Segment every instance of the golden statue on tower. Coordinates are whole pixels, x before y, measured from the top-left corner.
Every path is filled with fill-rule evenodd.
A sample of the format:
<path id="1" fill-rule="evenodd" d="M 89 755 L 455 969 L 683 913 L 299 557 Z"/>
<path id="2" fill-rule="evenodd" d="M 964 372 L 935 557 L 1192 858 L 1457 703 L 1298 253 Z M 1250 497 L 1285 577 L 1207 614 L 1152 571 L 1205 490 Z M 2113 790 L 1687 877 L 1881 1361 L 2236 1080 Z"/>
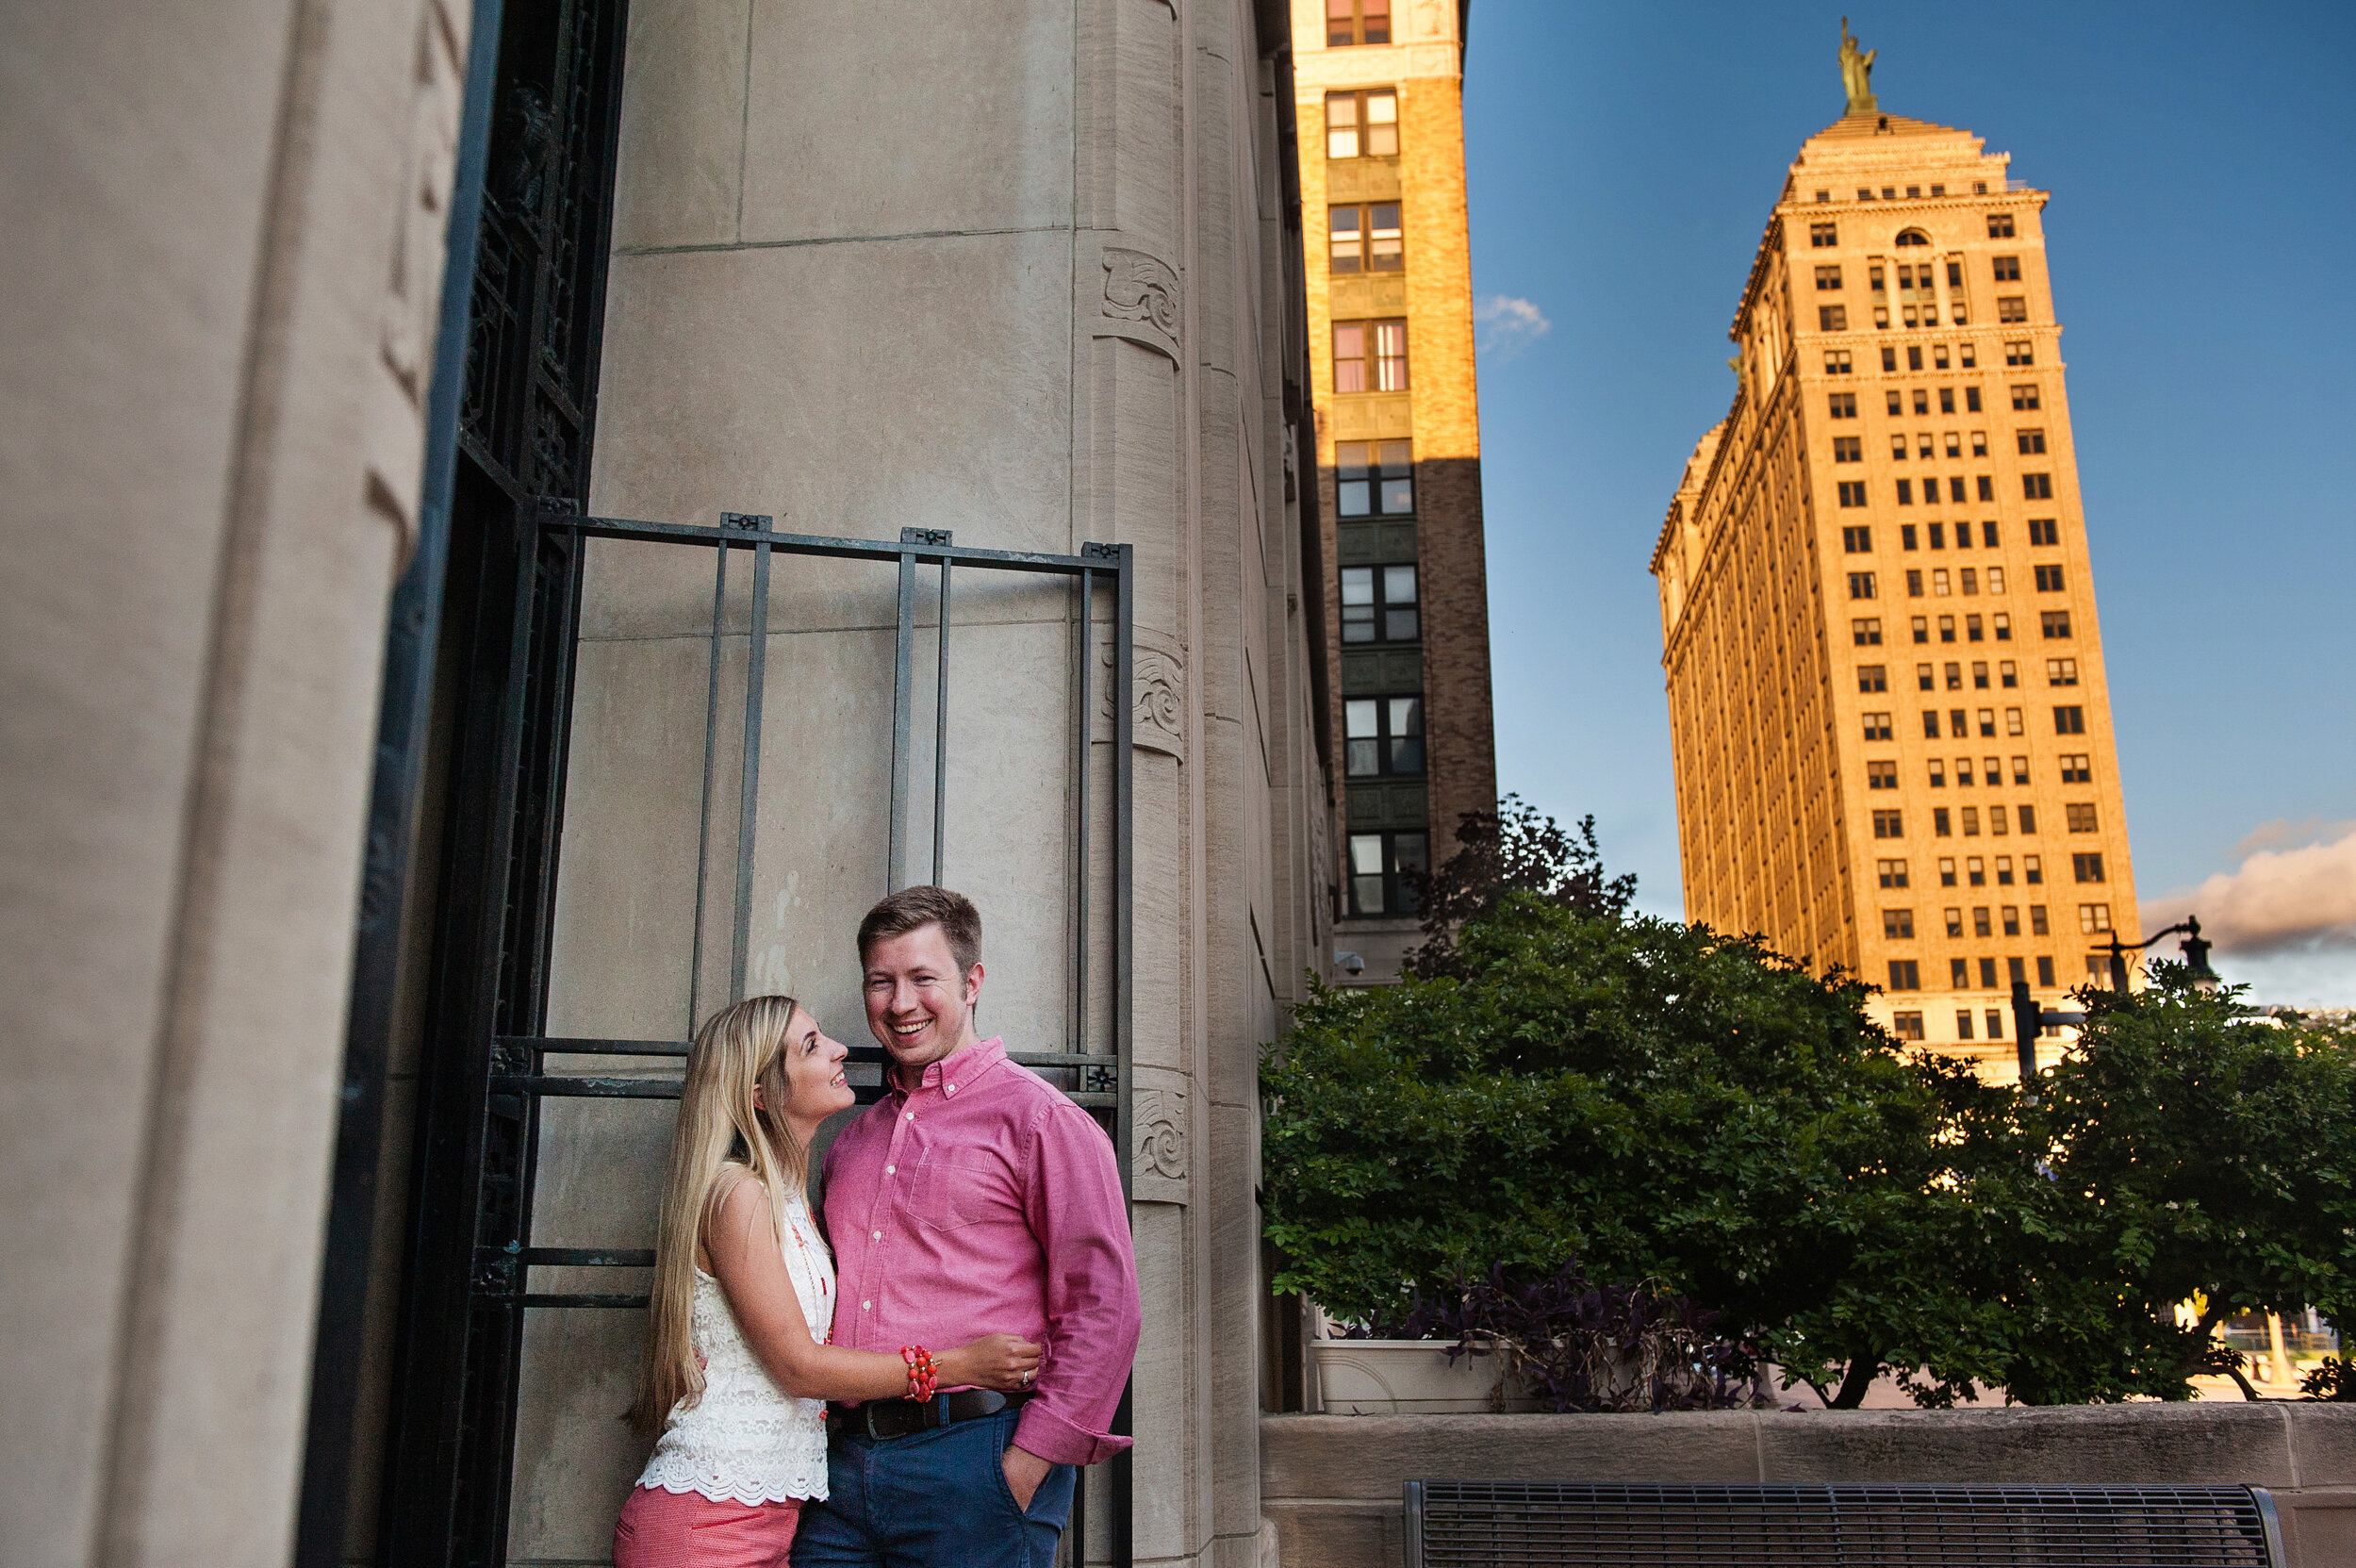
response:
<path id="1" fill-rule="evenodd" d="M 1860 51 L 1857 41 L 1850 34 L 1846 16 L 1841 21 L 1842 34 L 1839 59 L 1842 75 L 1847 93 L 1847 114 L 1875 112 L 1877 101 L 1871 90 L 1870 75 L 1876 51 Z"/>

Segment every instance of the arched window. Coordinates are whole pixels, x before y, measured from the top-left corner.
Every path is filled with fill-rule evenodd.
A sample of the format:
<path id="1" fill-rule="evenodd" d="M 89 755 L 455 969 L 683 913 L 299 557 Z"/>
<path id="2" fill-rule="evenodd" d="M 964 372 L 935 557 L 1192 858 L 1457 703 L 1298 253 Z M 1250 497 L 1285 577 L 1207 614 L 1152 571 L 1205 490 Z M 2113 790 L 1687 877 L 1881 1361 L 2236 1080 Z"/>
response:
<path id="1" fill-rule="evenodd" d="M 1895 239 L 1895 244 L 1900 247 L 1918 246 L 1928 246 L 1930 241 L 1926 234 L 1919 229 L 1908 229 L 1900 233 Z"/>

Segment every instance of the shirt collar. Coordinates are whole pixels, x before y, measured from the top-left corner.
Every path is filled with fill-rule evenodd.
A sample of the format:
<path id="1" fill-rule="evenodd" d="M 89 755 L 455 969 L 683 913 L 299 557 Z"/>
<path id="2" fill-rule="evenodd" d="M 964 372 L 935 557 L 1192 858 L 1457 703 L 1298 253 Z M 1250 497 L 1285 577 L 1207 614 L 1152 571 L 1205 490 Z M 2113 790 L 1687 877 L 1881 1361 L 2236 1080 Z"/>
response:
<path id="1" fill-rule="evenodd" d="M 968 1084 L 1005 1058 L 1007 1053 L 1002 1037 L 991 1037 L 926 1065 L 920 1073 L 919 1087 L 934 1089 L 950 1094 Z M 909 1093 L 896 1067 L 890 1076 L 896 1094 L 904 1098 Z"/>

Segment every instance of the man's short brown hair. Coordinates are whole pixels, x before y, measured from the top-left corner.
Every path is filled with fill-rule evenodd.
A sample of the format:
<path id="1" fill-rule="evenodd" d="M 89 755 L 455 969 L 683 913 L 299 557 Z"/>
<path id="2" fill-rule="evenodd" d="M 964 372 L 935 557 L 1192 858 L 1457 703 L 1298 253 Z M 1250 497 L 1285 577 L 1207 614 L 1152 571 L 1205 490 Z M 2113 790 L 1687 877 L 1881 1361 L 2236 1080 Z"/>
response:
<path id="1" fill-rule="evenodd" d="M 980 960 L 982 929 L 980 914 L 971 900 L 953 891 L 930 884 L 908 887 L 881 900 L 868 911 L 858 927 L 857 945 L 863 966 L 874 943 L 932 925 L 939 925 L 962 974 L 970 971 Z"/>

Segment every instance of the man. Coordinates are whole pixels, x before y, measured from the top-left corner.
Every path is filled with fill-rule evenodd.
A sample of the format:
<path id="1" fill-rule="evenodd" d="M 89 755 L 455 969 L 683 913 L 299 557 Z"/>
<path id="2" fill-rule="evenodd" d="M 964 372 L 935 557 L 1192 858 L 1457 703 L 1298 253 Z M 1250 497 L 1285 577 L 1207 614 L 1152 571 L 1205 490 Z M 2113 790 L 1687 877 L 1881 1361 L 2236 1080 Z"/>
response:
<path id="1" fill-rule="evenodd" d="M 1135 1353 L 1141 1315 L 1130 1237 L 1113 1147 L 1091 1117 L 1038 1077 L 1008 1060 L 1002 1040 L 978 1038 L 973 1016 L 983 984 L 980 916 L 965 897 L 923 885 L 894 894 L 870 910 L 857 932 L 868 1024 L 890 1056 L 885 1097 L 847 1126 L 826 1155 L 824 1213 L 839 1273 L 833 1344 L 888 1353 L 961 1344 L 982 1332 L 1014 1332 L 1044 1345 L 1034 1389 L 1007 1396 L 980 1389 L 834 1408 L 829 1414 L 829 1500 L 805 1508 L 792 1556 L 796 1566 L 947 1564 L 1048 1568 L 1069 1512 L 1078 1470 L 1129 1446 L 1109 1430 Z"/>

